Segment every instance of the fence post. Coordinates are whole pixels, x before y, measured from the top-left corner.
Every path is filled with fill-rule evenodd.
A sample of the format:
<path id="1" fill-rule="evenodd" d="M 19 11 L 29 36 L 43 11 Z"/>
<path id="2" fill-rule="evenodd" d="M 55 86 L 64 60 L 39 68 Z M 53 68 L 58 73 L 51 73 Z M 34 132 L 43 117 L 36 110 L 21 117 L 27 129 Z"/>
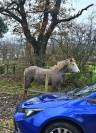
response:
<path id="1" fill-rule="evenodd" d="M 14 63 L 13 68 L 13 74 L 15 74 L 16 68 Z"/>
<path id="2" fill-rule="evenodd" d="M 45 91 L 48 92 L 48 73 L 46 71 L 45 80 Z"/>
<path id="3" fill-rule="evenodd" d="M 7 64 L 4 65 L 6 66 L 5 69 L 6 67 L 5 71 L 6 69 L 5 74 L 8 74 L 9 69 L 9 65 Z"/>

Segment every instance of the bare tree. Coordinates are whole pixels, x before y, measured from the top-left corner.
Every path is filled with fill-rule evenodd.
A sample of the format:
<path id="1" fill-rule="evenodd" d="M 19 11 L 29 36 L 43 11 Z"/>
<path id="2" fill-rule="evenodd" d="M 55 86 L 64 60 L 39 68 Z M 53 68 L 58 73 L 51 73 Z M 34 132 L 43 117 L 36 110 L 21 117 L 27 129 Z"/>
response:
<path id="1" fill-rule="evenodd" d="M 63 22 L 68 22 L 82 15 L 83 11 L 87 10 L 89 7 L 93 6 L 93 4 L 89 5 L 77 13 L 77 14 L 69 16 L 66 19 L 65 17 L 66 11 L 64 5 L 65 5 L 67 0 L 47 0 L 35 0 L 35 5 L 33 5 L 33 0 L 9 0 L 5 0 L 2 2 L 0 2 L 0 13 L 9 17 L 13 19 L 19 23 L 17 24 L 20 24 L 23 30 L 24 36 L 25 34 L 26 39 L 30 45 L 32 45 L 36 59 L 36 64 L 40 66 L 40 65 L 44 65 L 45 60 L 46 56 L 46 49 L 48 42 L 49 39 L 52 33 L 58 24 L 62 23 Z M 34 25 L 35 27 L 36 25 L 38 29 L 38 33 L 36 37 L 34 37 L 34 34 L 31 34 L 31 29 L 29 29 L 29 25 L 27 16 L 29 15 L 32 18 L 33 13 L 35 15 L 41 14 L 39 16 L 40 21 Z M 27 11 L 28 1 L 29 3 L 29 7 L 30 7 Z M 31 14 L 31 15 L 28 14 L 32 13 Z"/>
<path id="2" fill-rule="evenodd" d="M 95 51 L 94 53 L 95 49 L 96 51 L 96 38 L 95 40 L 96 34 L 96 28 L 94 22 L 95 18 L 94 20 L 95 17 L 91 15 L 92 16 L 87 19 L 89 20 L 87 24 L 81 23 L 83 24 L 78 24 L 74 23 L 70 30 L 70 33 L 69 34 L 71 35 L 70 40 L 70 42 L 72 46 L 74 56 L 78 59 L 81 65 L 86 65 L 86 64 L 88 61 L 90 57 L 94 56 Z"/>

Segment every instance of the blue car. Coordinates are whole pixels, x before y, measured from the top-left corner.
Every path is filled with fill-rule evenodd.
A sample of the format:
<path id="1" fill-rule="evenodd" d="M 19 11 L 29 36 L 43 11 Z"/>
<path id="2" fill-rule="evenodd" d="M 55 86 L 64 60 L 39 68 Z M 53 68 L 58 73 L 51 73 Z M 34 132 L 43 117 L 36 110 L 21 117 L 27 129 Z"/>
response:
<path id="1" fill-rule="evenodd" d="M 88 86 L 86 86 L 81 90 L 80 90 L 71 96 L 70 97 L 59 93 L 47 94 L 40 95 L 36 97 L 30 99 L 23 102 L 18 105 L 16 111 L 14 115 L 14 121 L 15 129 L 14 133 L 96 133 L 96 83 Z"/>

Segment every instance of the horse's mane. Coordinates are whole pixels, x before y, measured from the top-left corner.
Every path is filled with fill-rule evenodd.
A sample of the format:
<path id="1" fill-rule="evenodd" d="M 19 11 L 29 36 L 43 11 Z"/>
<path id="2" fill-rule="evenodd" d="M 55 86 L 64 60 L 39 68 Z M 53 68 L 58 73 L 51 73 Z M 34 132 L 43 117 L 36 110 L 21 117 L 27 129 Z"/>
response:
<path id="1" fill-rule="evenodd" d="M 31 66 L 25 69 L 24 74 L 27 72 L 31 71 L 33 68 L 38 69 L 36 68 L 40 69 L 39 72 L 40 70 L 43 71 L 45 73 L 51 70 L 52 71 L 59 71 L 63 69 L 65 67 L 63 66 L 69 65 L 73 62 L 75 62 L 74 58 L 70 58 L 72 59 L 67 59 L 62 61 L 58 61 L 56 65 L 53 66 L 48 69 L 46 69 L 39 67 L 35 66 Z"/>
<path id="2" fill-rule="evenodd" d="M 70 64 L 70 63 L 75 62 L 74 58 L 70 58 L 72 59 L 68 59 L 61 61 L 57 62 L 57 64 L 49 68 L 52 70 L 57 70 L 58 71 L 62 69 L 63 68 L 65 67 L 63 66 Z"/>
<path id="3" fill-rule="evenodd" d="M 52 70 L 60 70 L 66 65 L 65 61 L 66 60 L 57 62 L 57 64 L 49 68 Z"/>

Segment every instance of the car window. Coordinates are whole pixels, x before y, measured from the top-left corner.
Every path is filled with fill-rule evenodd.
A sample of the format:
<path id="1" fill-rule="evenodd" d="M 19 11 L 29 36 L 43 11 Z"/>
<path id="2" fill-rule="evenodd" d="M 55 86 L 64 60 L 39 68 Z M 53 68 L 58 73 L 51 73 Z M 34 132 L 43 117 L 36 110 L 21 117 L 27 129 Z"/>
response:
<path id="1" fill-rule="evenodd" d="M 79 96 L 82 97 L 87 96 L 94 92 L 96 92 L 96 84 L 93 85 L 87 86 L 86 85 L 83 89 L 82 87 L 81 90 L 75 93 L 75 96 Z"/>

